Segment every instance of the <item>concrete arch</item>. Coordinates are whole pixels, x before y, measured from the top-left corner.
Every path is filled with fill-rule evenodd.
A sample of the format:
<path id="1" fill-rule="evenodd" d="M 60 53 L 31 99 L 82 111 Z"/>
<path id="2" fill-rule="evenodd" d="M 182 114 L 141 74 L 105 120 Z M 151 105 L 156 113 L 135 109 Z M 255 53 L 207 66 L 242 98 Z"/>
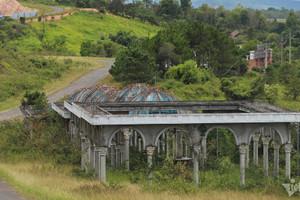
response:
<path id="1" fill-rule="evenodd" d="M 146 144 L 146 140 L 144 135 L 143 135 L 142 131 L 134 127 L 121 127 L 123 128 L 119 128 L 112 133 L 109 138 L 108 143 L 108 147 L 112 146 L 111 145 L 112 140 L 118 132 L 124 129 L 132 129 L 138 132 L 140 135 L 143 141 L 143 148 L 145 149 Z"/>
<path id="2" fill-rule="evenodd" d="M 174 130 L 174 128 L 183 130 L 187 132 L 189 132 L 184 128 L 183 127 L 176 125 L 172 125 L 174 126 L 169 126 L 165 128 L 158 132 L 157 136 L 156 134 L 154 145 L 157 146 L 157 145 L 159 138 L 166 130 L 171 129 L 173 128 Z M 189 142 L 192 142 L 189 140 L 191 140 L 189 136 L 188 138 Z"/>
<path id="3" fill-rule="evenodd" d="M 234 136 L 236 145 L 240 144 L 239 143 L 237 135 L 235 131 L 235 129 L 234 131 L 231 127 L 224 125 L 217 125 L 210 127 L 205 133 L 205 137 L 207 137 L 208 133 L 212 131 L 213 129 L 220 128 L 224 128 L 230 130 L 233 135 Z"/>
<path id="4" fill-rule="evenodd" d="M 276 127 L 271 126 L 267 125 L 268 126 L 261 126 L 256 128 L 251 131 L 248 137 L 248 144 L 252 143 L 251 142 L 251 139 L 252 135 L 260 129 L 263 128 L 269 128 L 274 129 L 279 136 L 280 138 L 280 143 L 283 144 L 284 142 L 282 134 Z"/>

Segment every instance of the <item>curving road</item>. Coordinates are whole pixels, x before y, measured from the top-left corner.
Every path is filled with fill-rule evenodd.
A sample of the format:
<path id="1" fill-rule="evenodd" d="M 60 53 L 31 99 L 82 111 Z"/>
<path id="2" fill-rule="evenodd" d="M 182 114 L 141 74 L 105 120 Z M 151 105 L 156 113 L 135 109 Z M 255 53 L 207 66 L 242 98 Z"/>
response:
<path id="1" fill-rule="evenodd" d="M 48 96 L 48 101 L 51 103 L 56 101 L 64 97 L 65 96 L 70 94 L 75 90 L 82 88 L 89 87 L 96 84 L 108 75 L 108 72 L 114 61 L 104 60 L 97 60 L 95 61 L 102 62 L 106 62 L 107 64 L 108 65 L 100 69 L 95 70 L 83 76 L 72 83 L 67 87 L 53 94 Z M 14 118 L 22 116 L 22 115 L 21 111 L 17 108 L 3 113 L 0 113 L 0 121 Z M 1 197 L 0 200 L 2 200 Z"/>
<path id="2" fill-rule="evenodd" d="M 49 102 L 53 102 L 58 100 L 67 95 L 73 92 L 74 90 L 86 87 L 89 87 L 96 84 L 101 80 L 106 77 L 110 68 L 114 62 L 115 61 L 101 60 L 97 60 L 95 61 L 102 62 L 106 62 L 107 64 L 108 65 L 100 69 L 95 70 L 83 76 L 69 85 L 69 86 L 53 94 L 48 96 L 48 100 Z M 19 195 L 7 184 L 0 179 L 0 200 L 26 200 L 23 198 Z M 6 112 L 0 114 L 0 121 L 3 120 L 10 119 L 16 117 L 22 116 L 22 114 L 20 110 L 19 109 L 15 109 L 10 111 Z"/>
<path id="3" fill-rule="evenodd" d="M 64 8 L 60 7 L 46 6 L 53 9 L 53 11 L 47 13 L 43 13 L 43 15 L 48 15 L 58 13 L 64 11 Z"/>
<path id="4" fill-rule="evenodd" d="M 3 200 L 26 200 L 23 198 L 19 196 L 21 195 L 19 195 L 7 184 L 0 179 L 0 199 Z"/>

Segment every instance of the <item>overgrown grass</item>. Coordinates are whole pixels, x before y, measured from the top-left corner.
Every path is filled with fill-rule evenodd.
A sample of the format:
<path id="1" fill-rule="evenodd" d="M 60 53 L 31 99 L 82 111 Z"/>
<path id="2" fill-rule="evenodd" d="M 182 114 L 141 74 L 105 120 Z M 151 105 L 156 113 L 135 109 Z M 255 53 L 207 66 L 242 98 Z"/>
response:
<path id="1" fill-rule="evenodd" d="M 63 35 L 67 37 L 66 47 L 69 53 L 79 55 L 81 42 L 85 40 L 101 40 L 101 36 L 108 40 L 109 34 L 116 34 L 119 30 L 128 31 L 132 31 L 132 35 L 140 37 L 145 37 L 154 35 L 162 28 L 137 21 L 116 16 L 89 12 L 85 11 L 80 11 L 71 16 L 66 17 L 61 20 L 54 21 L 50 22 L 45 22 L 45 26 L 42 22 L 27 22 L 33 28 L 27 36 L 22 38 L 14 42 L 21 49 L 27 52 L 40 52 L 42 43 L 33 32 L 39 35 L 43 34 L 43 28 L 45 31 L 45 35 L 43 41 L 53 41 L 55 37 Z"/>
<path id="2" fill-rule="evenodd" d="M 121 174 L 108 173 L 108 180 L 115 180 L 115 182 L 111 181 L 106 184 L 102 184 L 98 181 L 93 179 L 79 177 L 73 174 L 73 166 L 67 165 L 54 165 L 49 163 L 33 162 L 35 163 L 23 162 L 12 163 L 6 162 L 0 162 L 0 177 L 8 182 L 20 192 L 27 197 L 32 197 L 43 200 L 54 199 L 64 200 L 71 199 L 77 200 L 112 199 L 116 200 L 120 199 L 124 200 L 157 199 L 166 200 L 173 199 L 177 200 L 194 199 L 202 199 L 209 200 L 218 199 L 222 200 L 229 199 L 259 199 L 263 200 L 280 199 L 296 199 L 299 197 L 294 197 L 290 198 L 285 195 L 278 195 L 278 192 L 265 194 L 262 190 L 257 192 L 233 190 L 203 189 L 191 194 L 174 194 L 174 192 L 164 191 L 150 191 L 151 185 L 148 184 L 148 189 L 139 184 L 131 184 L 126 178 L 126 174 L 120 175 Z M 214 173 L 210 173 L 212 181 L 214 183 Z"/>
<path id="3" fill-rule="evenodd" d="M 44 91 L 48 95 L 52 94 L 66 87 L 74 81 L 87 73 L 100 68 L 106 66 L 106 63 L 100 62 L 95 59 L 84 58 L 78 57 L 52 57 L 48 59 L 56 60 L 54 61 L 69 66 L 69 68 L 65 70 L 60 72 L 60 76 L 53 79 L 48 79 L 49 77 L 45 73 L 43 77 L 39 77 L 31 79 L 29 74 L 27 77 L 26 72 L 22 75 L 27 79 L 21 79 L 20 85 L 25 84 L 24 89 L 18 89 L 18 93 L 15 93 L 10 97 L 5 100 L 0 102 L 0 112 L 12 109 L 20 106 L 20 101 L 25 91 L 28 86 L 25 81 L 29 78 L 31 83 L 30 82 L 29 86 L 35 82 L 41 79 L 45 80 L 38 85 L 41 88 L 36 88 Z M 19 73 L 15 73 L 9 74 L 0 74 L 0 77 L 6 78 L 6 77 L 10 77 L 12 80 L 17 79 Z M 16 71 L 19 69 L 15 66 L 9 65 L 9 69 L 12 71 Z M 1 85 L 6 88 L 10 86 Z M 96 59 L 101 59 L 100 57 Z"/>

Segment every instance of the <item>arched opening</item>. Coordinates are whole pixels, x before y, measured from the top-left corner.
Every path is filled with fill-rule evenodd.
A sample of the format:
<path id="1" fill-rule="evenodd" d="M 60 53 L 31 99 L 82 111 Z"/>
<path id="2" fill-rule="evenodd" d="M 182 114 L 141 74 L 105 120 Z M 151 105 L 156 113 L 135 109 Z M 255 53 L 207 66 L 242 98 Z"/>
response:
<path id="1" fill-rule="evenodd" d="M 206 135 L 202 140 L 202 154 L 199 156 L 202 161 L 203 168 L 212 169 L 217 169 L 221 167 L 223 161 L 224 162 L 229 162 L 234 164 L 238 164 L 239 162 L 239 149 L 237 145 L 236 144 L 236 136 L 234 132 L 228 128 L 222 127 L 214 127 L 210 129 L 209 129 L 205 135 Z"/>
<path id="2" fill-rule="evenodd" d="M 145 152 L 144 154 L 145 148 L 145 138 L 142 133 L 138 130 L 133 128 L 121 128 L 114 132 L 109 140 L 108 145 L 108 152 L 107 163 L 109 167 L 113 167 L 124 166 L 128 169 L 134 169 L 141 164 L 137 163 L 138 162 L 146 163 Z"/>
<path id="3" fill-rule="evenodd" d="M 253 155 L 251 160 L 251 156 L 249 157 L 250 163 L 253 163 L 257 167 L 262 167 L 265 176 L 269 176 L 271 174 L 278 178 L 280 169 L 279 171 L 280 166 L 284 167 L 285 163 L 284 159 L 279 160 L 280 148 L 283 140 L 280 132 L 276 128 L 268 126 L 263 126 L 257 128 L 253 130 L 249 136 L 249 143 L 250 155 Z M 273 169 L 273 172 L 270 172 L 270 169 Z"/>

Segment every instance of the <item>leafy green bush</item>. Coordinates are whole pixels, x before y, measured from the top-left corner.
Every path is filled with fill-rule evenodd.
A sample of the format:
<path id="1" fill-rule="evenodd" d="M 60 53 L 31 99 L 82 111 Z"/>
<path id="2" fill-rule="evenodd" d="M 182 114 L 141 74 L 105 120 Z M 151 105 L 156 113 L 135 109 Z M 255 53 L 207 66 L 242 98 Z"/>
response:
<path id="1" fill-rule="evenodd" d="M 48 111 L 34 118 L 28 118 L 23 121 L 25 122 L 19 120 L 5 121 L 0 122 L 0 134 L 1 138 L 0 143 L 0 158 L 10 160 L 42 160 L 47 162 L 51 161 L 57 164 L 63 163 L 66 164 L 76 164 L 80 163 L 81 154 L 80 149 L 70 142 L 61 117 L 53 111 Z"/>

